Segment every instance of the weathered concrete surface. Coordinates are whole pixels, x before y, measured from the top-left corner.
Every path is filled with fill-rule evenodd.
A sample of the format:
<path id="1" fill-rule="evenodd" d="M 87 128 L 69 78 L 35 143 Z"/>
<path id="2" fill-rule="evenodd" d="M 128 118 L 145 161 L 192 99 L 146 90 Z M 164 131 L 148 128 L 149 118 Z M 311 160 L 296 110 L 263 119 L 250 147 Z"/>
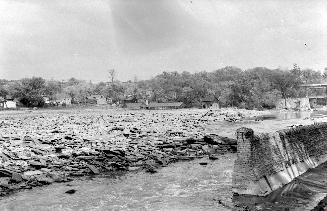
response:
<path id="1" fill-rule="evenodd" d="M 238 156 L 235 162 L 233 178 L 233 192 L 239 194 L 244 194 L 264 196 L 290 182 L 295 178 L 308 170 L 308 169 L 317 167 L 318 165 L 327 161 L 327 123 L 320 123 L 311 125 L 298 127 L 279 131 L 271 133 L 266 133 L 254 134 L 253 130 L 248 128 L 241 128 L 237 130 L 237 144 Z"/>

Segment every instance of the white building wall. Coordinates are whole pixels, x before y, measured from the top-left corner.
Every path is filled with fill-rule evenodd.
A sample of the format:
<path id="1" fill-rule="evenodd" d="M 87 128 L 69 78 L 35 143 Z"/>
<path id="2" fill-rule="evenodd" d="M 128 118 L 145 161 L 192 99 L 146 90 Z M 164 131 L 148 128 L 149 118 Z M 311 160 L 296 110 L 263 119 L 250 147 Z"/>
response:
<path id="1" fill-rule="evenodd" d="M 16 102 L 12 101 L 6 101 L 4 105 L 4 108 L 16 108 Z"/>

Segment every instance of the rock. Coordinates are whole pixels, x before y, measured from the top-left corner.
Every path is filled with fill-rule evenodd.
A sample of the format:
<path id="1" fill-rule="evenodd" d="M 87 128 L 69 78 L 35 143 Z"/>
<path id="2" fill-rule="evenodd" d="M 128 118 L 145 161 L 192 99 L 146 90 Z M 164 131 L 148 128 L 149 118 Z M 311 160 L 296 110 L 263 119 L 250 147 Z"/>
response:
<path id="1" fill-rule="evenodd" d="M 128 167 L 128 170 L 131 171 L 136 171 L 140 169 L 142 167 L 136 166 L 134 167 Z"/>
<path id="2" fill-rule="evenodd" d="M 198 164 L 203 165 L 207 165 L 209 163 L 205 162 L 201 162 Z"/>
<path id="3" fill-rule="evenodd" d="M 53 131 L 50 132 L 52 133 L 61 133 L 61 132 L 57 130 L 53 130 Z"/>
<path id="4" fill-rule="evenodd" d="M 49 176 L 54 180 L 52 181 L 60 183 L 63 182 L 67 182 L 66 178 L 64 176 L 52 173 L 53 174 L 49 174 Z"/>
<path id="5" fill-rule="evenodd" d="M 42 162 L 35 161 L 31 161 L 30 160 L 29 165 L 37 169 L 41 169 L 42 168 L 47 167 L 47 165 L 40 163 Z"/>
<path id="6" fill-rule="evenodd" d="M 121 163 L 115 162 L 111 162 L 110 165 L 116 169 L 119 170 L 126 170 L 126 167 Z"/>
<path id="7" fill-rule="evenodd" d="M 12 175 L 12 171 L 11 171 L 7 169 L 0 169 L 0 177 L 11 177 Z"/>
<path id="8" fill-rule="evenodd" d="M 208 145 L 204 145 L 203 147 L 202 145 L 202 149 L 205 153 L 209 153 L 210 151 L 210 149 Z"/>
<path id="9" fill-rule="evenodd" d="M 12 176 L 10 181 L 16 183 L 22 182 L 23 180 L 22 175 L 18 173 L 14 172 L 13 171 Z"/>
<path id="10" fill-rule="evenodd" d="M 23 142 L 27 143 L 31 143 L 35 141 L 34 140 L 33 138 L 29 136 L 25 136 L 23 139 Z"/>
<path id="11" fill-rule="evenodd" d="M 221 144 L 222 143 L 218 141 L 214 136 L 210 135 L 205 135 L 203 138 L 204 142 L 208 144 L 215 145 Z"/>
<path id="12" fill-rule="evenodd" d="M 47 168 L 41 168 L 40 170 L 43 172 L 47 173 L 51 172 L 51 169 Z"/>
<path id="13" fill-rule="evenodd" d="M 8 188 L 11 186 L 7 183 L 9 183 L 10 179 L 8 178 L 1 177 L 0 180 L 0 187 Z"/>
<path id="14" fill-rule="evenodd" d="M 102 149 L 103 152 L 107 154 L 115 155 L 116 156 L 120 156 L 124 157 L 125 156 L 125 152 L 123 150 L 117 149 L 113 150 L 109 149 Z"/>
<path id="15" fill-rule="evenodd" d="M 39 175 L 43 174 L 43 172 L 39 170 L 34 170 L 36 171 L 27 171 L 23 173 L 24 176 L 29 177 L 37 175 Z"/>
<path id="16" fill-rule="evenodd" d="M 186 143 L 189 144 L 193 144 L 197 141 L 193 138 L 188 138 L 187 140 L 186 138 Z"/>
<path id="17" fill-rule="evenodd" d="M 31 151 L 38 155 L 43 155 L 44 153 L 44 152 L 38 149 L 34 148 L 35 149 L 31 149 Z"/>
<path id="18" fill-rule="evenodd" d="M 83 160 L 94 160 L 98 157 L 94 156 L 84 156 L 80 155 L 82 156 L 77 156 L 76 159 Z"/>
<path id="19" fill-rule="evenodd" d="M 47 185 L 52 183 L 55 181 L 53 179 L 45 176 L 46 175 L 40 175 L 42 176 L 38 176 L 36 179 L 38 182 L 44 185 Z"/>
<path id="20" fill-rule="evenodd" d="M 75 189 L 71 189 L 65 192 L 65 193 L 69 194 L 73 194 L 77 191 Z"/>
<path id="21" fill-rule="evenodd" d="M 209 159 L 211 160 L 215 160 L 220 159 L 218 157 L 213 155 L 209 155 Z"/>
<path id="22" fill-rule="evenodd" d="M 151 174 L 156 173 L 157 173 L 157 171 L 156 167 L 152 166 L 153 165 L 149 165 L 147 166 L 145 171 L 149 173 L 153 173 Z"/>
<path id="23" fill-rule="evenodd" d="M 63 137 L 67 140 L 73 140 L 73 138 L 74 137 L 68 136 Z"/>
<path id="24" fill-rule="evenodd" d="M 67 154 L 61 154 L 57 156 L 59 157 L 57 158 L 65 159 L 69 159 L 71 156 Z"/>
<path id="25" fill-rule="evenodd" d="M 96 166 L 90 165 L 89 164 L 87 165 L 90 170 L 91 170 L 93 174 L 98 174 L 101 172 L 97 169 L 99 168 L 94 167 Z"/>
<path id="26" fill-rule="evenodd" d="M 66 148 L 63 146 L 55 146 L 54 149 L 55 147 L 55 152 L 58 153 L 62 153 L 62 150 Z"/>
<path id="27" fill-rule="evenodd" d="M 191 144 L 191 148 L 193 149 L 197 149 L 201 148 L 201 145 L 199 144 Z"/>

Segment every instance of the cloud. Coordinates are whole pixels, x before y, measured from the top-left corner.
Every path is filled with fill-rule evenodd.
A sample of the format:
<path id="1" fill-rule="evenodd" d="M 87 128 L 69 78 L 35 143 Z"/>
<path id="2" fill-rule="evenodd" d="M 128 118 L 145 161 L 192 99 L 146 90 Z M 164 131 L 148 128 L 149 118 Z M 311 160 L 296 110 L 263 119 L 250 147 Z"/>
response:
<path id="1" fill-rule="evenodd" d="M 243 68 L 258 66 L 276 67 L 281 66 L 290 66 L 297 62 L 300 66 L 321 69 L 326 66 L 327 42 L 327 1 L 276 1 L 268 0 L 264 1 L 254 0 L 243 1 L 227 0 L 136 0 L 54 0 L 50 1 L 36 0 L 1 0 L 0 5 L 0 77 L 14 79 L 36 75 L 48 78 L 64 79 L 74 77 L 98 81 L 104 79 L 107 69 L 116 68 L 121 80 L 131 79 L 136 75 L 141 79 L 150 77 L 162 71 L 210 71 L 226 65 L 234 65 Z"/>

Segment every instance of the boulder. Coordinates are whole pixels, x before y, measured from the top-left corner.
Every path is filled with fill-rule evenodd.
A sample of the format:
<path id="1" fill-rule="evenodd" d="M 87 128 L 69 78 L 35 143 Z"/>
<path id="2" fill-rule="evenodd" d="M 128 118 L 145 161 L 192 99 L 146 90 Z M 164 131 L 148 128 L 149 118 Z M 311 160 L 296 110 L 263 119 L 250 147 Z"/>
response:
<path id="1" fill-rule="evenodd" d="M 87 165 L 89 169 L 90 169 L 93 174 L 98 174 L 101 172 L 97 169 L 99 168 L 97 168 L 93 165 L 87 164 L 89 165 Z"/>
<path id="2" fill-rule="evenodd" d="M 42 176 L 37 176 L 36 180 L 40 183 L 46 185 L 53 183 L 55 181 L 53 179 L 45 176 L 46 175 L 40 175 Z"/>
<path id="3" fill-rule="evenodd" d="M 77 191 L 75 189 L 71 189 L 65 192 L 65 193 L 69 194 L 73 194 Z"/>
<path id="4" fill-rule="evenodd" d="M 18 173 L 14 172 L 13 171 L 12 176 L 10 181 L 16 183 L 22 182 L 23 180 L 22 175 Z"/>

